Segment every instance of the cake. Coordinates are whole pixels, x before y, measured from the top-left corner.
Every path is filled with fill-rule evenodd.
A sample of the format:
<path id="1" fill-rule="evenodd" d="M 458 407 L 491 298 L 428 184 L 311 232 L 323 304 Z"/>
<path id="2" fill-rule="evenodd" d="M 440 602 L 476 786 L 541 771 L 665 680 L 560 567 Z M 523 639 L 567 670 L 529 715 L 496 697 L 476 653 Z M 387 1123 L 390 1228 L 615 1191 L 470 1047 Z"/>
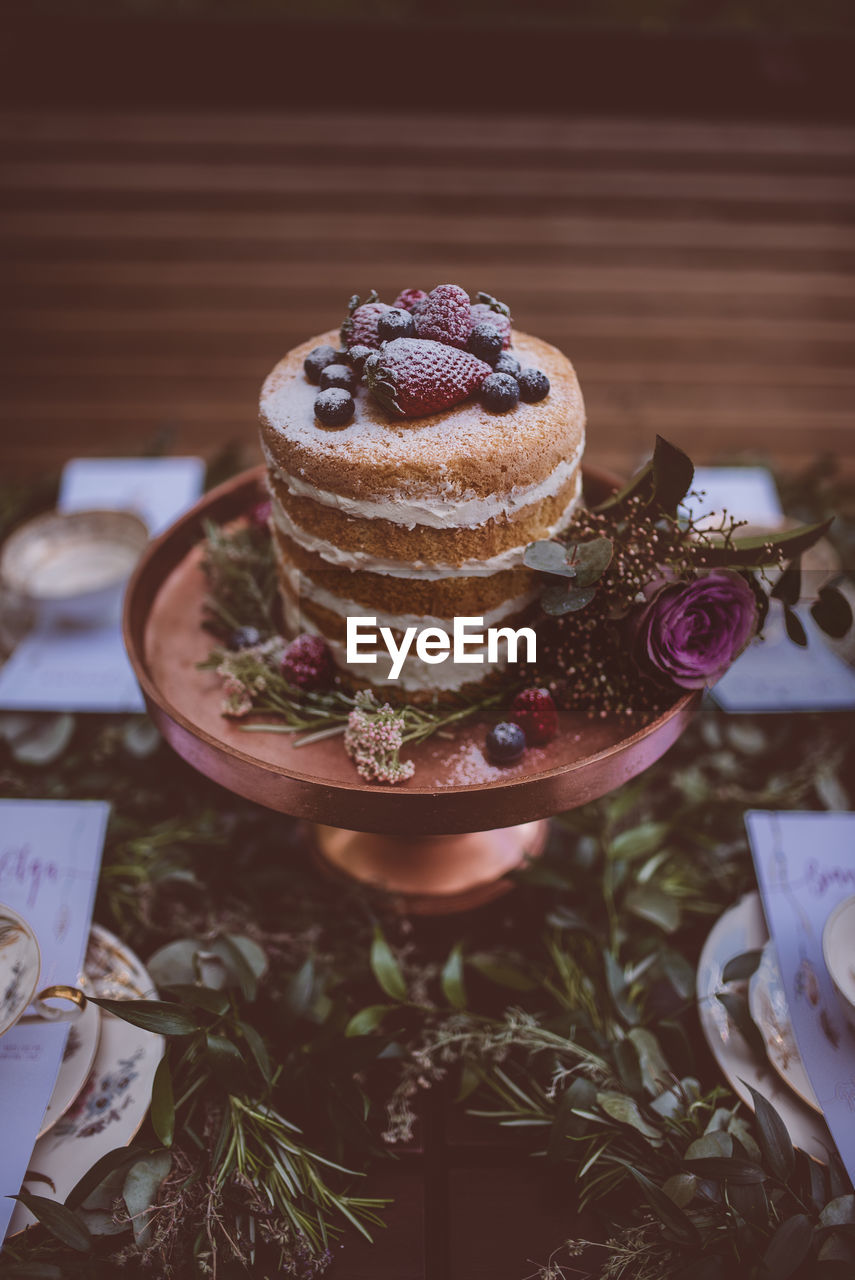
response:
<path id="1" fill-rule="evenodd" d="M 466 329 L 447 340 L 413 334 L 388 343 L 363 326 L 351 351 L 352 380 L 339 375 L 338 390 L 324 398 L 337 415 L 347 399 L 349 421 L 329 426 L 319 419 L 318 364 L 333 361 L 332 383 L 345 358 L 339 329 L 313 337 L 284 356 L 264 382 L 260 402 L 261 438 L 271 498 L 271 519 L 286 635 L 317 633 L 325 638 L 342 673 L 355 686 L 371 684 L 412 701 L 470 689 L 496 677 L 505 659 L 476 666 L 449 661 L 429 664 L 410 653 L 394 685 L 389 681 L 390 659 L 382 648 L 375 666 L 347 664 L 345 644 L 347 617 L 372 617 L 399 637 L 408 627 L 434 626 L 450 633 L 455 616 L 483 617 L 485 627 L 517 627 L 531 620 L 539 589 L 522 560 L 527 543 L 555 536 L 567 526 L 580 499 L 585 406 L 572 365 L 559 350 L 502 322 L 496 326 L 504 342 L 499 369 L 514 367 L 511 358 L 546 375 L 548 391 L 533 403 L 522 400 L 497 411 L 491 385 L 512 400 L 516 392 L 493 371 L 497 351 L 480 347 Z M 403 362 L 413 353 L 441 371 L 434 386 L 418 391 L 429 408 L 449 395 L 458 401 L 420 416 L 418 399 L 392 401 L 376 388 L 397 354 Z M 469 382 L 446 390 L 445 361 L 452 371 L 462 367 Z M 461 335 L 471 351 L 488 355 L 487 362 L 462 350 Z M 473 320 L 487 308 L 474 305 Z M 375 303 L 379 315 L 391 309 Z"/>

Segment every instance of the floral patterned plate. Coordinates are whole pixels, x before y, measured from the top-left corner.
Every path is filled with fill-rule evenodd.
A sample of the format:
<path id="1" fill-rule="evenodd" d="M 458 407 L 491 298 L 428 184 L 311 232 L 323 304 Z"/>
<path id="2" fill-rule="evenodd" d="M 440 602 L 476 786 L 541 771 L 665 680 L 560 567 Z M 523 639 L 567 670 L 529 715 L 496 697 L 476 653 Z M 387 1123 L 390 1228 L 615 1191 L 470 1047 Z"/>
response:
<path id="1" fill-rule="evenodd" d="M 101 1012 L 98 1006 L 89 1002 L 82 1013 L 71 1025 L 58 1075 L 38 1136 L 40 1138 L 53 1127 L 71 1106 L 84 1087 L 94 1063 L 100 1039 Z M 91 983 L 85 977 L 77 984 L 85 991 L 91 991 Z"/>
<path id="2" fill-rule="evenodd" d="M 145 1119 L 150 1103 L 153 1077 L 164 1050 L 163 1038 L 102 1012 L 100 1020 L 101 1034 L 94 1065 L 81 1092 L 67 1112 L 35 1145 L 29 1166 L 33 1173 L 23 1180 L 32 1192 L 61 1202 L 98 1159 L 118 1147 L 130 1143 Z M 96 995 L 109 998 L 155 998 L 156 994 L 151 978 L 133 952 L 102 926 L 92 925 L 84 968 Z M 8 1237 L 33 1224 L 33 1216 L 18 1203 L 11 1220 Z"/>
<path id="3" fill-rule="evenodd" d="M 749 984 L 749 1005 L 752 1018 L 763 1036 L 770 1064 L 795 1093 L 816 1112 L 823 1113 L 801 1059 L 793 1031 L 785 992 L 781 978 L 774 942 L 770 939 L 763 948 L 761 961 Z"/>

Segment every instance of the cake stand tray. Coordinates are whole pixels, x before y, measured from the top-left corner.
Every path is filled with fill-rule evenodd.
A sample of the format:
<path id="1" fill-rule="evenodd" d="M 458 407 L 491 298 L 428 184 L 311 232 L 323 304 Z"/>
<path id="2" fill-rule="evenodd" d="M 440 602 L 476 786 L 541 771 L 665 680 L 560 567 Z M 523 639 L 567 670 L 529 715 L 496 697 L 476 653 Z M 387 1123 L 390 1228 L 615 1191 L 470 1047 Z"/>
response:
<path id="1" fill-rule="evenodd" d="M 259 466 L 213 490 L 149 546 L 127 589 L 123 626 L 126 646 L 152 718 L 175 751 L 196 769 L 233 792 L 273 809 L 318 823 L 317 840 L 328 863 L 344 873 L 409 897 L 442 897 L 448 910 L 479 885 L 482 899 L 499 891 L 496 882 L 512 867 L 540 851 L 545 837 L 544 818 L 600 797 L 646 769 L 672 745 L 687 726 L 700 701 L 700 693 L 684 694 L 656 719 L 631 732 L 614 719 L 593 722 L 574 712 L 561 712 L 558 738 L 544 747 L 529 749 L 519 763 L 496 768 L 484 756 L 485 724 L 463 725 L 451 739 L 435 737 L 407 752 L 417 765 L 414 778 L 393 788 L 360 780 L 337 735 L 300 748 L 287 733 L 248 731 L 221 715 L 222 689 L 215 672 L 198 668 L 213 644 L 202 625 L 205 582 L 201 566 L 204 521 L 227 523 L 244 515 L 260 497 L 265 468 Z M 586 467 L 584 475 L 589 501 L 597 501 L 614 488 L 613 477 Z M 462 840 L 436 840 L 473 832 Z M 386 839 L 367 838 L 359 833 L 377 833 Z"/>

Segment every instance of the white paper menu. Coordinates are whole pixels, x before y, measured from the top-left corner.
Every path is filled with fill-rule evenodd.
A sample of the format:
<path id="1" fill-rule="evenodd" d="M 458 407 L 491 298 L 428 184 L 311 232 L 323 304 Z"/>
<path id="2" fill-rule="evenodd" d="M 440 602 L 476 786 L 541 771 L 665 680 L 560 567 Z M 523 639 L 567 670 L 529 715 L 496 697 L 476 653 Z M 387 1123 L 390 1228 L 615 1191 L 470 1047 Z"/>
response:
<path id="1" fill-rule="evenodd" d="M 109 808 L 104 802 L 0 800 L 0 900 L 15 909 L 35 930 L 41 953 L 40 987 L 60 983 L 76 985 L 86 951 Z M 4 1237 L 16 1202 L 7 1198 L 18 1193 L 58 1074 L 69 1025 L 32 1022 L 14 1027 L 0 1038 L 0 1239 Z"/>
<path id="2" fill-rule="evenodd" d="M 846 1170 L 855 1182 L 855 1037 L 844 1023 L 822 955 L 822 928 L 836 904 L 855 892 L 855 813 L 823 813 L 751 811 L 745 817 L 770 937 L 774 939 L 784 988 L 799 1052 Z"/>
<path id="3" fill-rule="evenodd" d="M 125 651 L 118 618 L 114 622 L 82 628 L 42 625 L 21 640 L 0 672 L 0 709 L 29 711 L 140 712 L 145 709 L 143 698 Z M 152 535 L 159 534 L 196 500 L 204 483 L 204 462 L 198 457 L 166 457 L 149 459 L 119 458 L 72 459 L 62 471 L 58 508 L 67 511 L 101 507 L 134 511 L 144 519 Z"/>

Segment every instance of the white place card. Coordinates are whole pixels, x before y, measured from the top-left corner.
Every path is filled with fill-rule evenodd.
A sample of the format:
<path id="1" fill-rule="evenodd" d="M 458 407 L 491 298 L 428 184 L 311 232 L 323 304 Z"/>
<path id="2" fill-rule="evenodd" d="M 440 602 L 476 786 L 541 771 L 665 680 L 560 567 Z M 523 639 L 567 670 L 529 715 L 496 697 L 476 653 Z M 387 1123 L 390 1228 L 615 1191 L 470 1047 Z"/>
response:
<path id="1" fill-rule="evenodd" d="M 86 950 L 109 808 L 108 804 L 99 802 L 1 800 L 0 805 L 0 900 L 15 909 L 34 928 L 39 944 L 42 962 L 39 987 L 61 983 L 76 985 Z M 0 1239 L 4 1237 L 16 1202 L 8 1198 L 19 1191 L 56 1080 L 68 1032 L 68 1024 L 28 1023 L 14 1027 L 0 1038 Z"/>
<path id="2" fill-rule="evenodd" d="M 704 493 L 702 498 L 690 496 L 681 505 L 697 519 L 710 513 L 721 515 L 725 510 L 739 520 L 748 520 L 751 524 L 769 527 L 777 524 L 783 515 L 773 475 L 765 467 L 695 467 L 692 489 Z"/>
<path id="3" fill-rule="evenodd" d="M 42 623 L 19 643 L 0 672 L 0 709 L 35 711 L 143 712 L 144 701 L 123 645 L 118 613 L 114 621 L 85 628 Z M 131 510 L 143 518 L 154 536 L 159 533 L 198 499 L 204 482 L 204 464 L 201 458 L 187 457 L 146 459 L 73 459 L 63 470 L 58 506 L 65 511 L 100 507 Z"/>
<path id="4" fill-rule="evenodd" d="M 838 903 L 855 892 L 855 814 L 751 811 L 745 816 L 769 933 L 774 940 L 792 1025 L 800 1055 L 840 1155 L 851 1179 L 855 1180 L 855 1039 L 843 1020 L 822 955 L 822 932 L 829 915 Z"/>

